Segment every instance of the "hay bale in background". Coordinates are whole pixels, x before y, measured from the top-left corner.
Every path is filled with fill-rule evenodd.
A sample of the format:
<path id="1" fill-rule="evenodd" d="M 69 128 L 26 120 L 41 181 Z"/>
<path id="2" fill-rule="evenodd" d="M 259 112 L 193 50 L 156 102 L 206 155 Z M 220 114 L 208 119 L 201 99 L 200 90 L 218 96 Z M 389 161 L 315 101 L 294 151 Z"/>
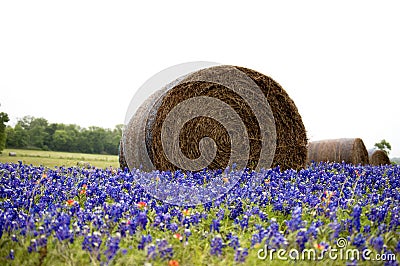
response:
<path id="1" fill-rule="evenodd" d="M 369 151 L 368 149 L 369 159 L 369 164 L 370 164 L 374 166 L 385 165 L 389 165 L 391 164 L 390 160 L 388 156 L 384 151 L 375 149 L 370 149 Z"/>
<path id="2" fill-rule="evenodd" d="M 325 161 L 336 162 L 343 162 L 350 163 L 355 165 L 360 164 L 364 165 L 369 163 L 368 153 L 363 142 L 361 138 L 344 138 L 340 139 L 336 139 L 324 140 L 309 142 L 308 147 L 308 163 L 315 162 Z"/>
<path id="3" fill-rule="evenodd" d="M 241 67 L 225 66 L 218 66 L 205 69 L 191 74 L 175 86 L 170 84 L 145 101 L 125 127 L 123 139 L 125 159 L 130 167 L 138 168 L 142 165 L 146 170 L 144 156 L 148 156 L 157 170 L 176 170 L 180 168 L 169 161 L 163 149 L 161 134 L 164 121 L 170 112 L 181 102 L 196 97 L 208 97 L 220 100 L 233 108 L 245 125 L 249 139 L 250 150 L 248 158 L 244 158 L 247 162 L 247 167 L 252 168 L 259 162 L 262 143 L 261 136 L 266 132 L 261 132 L 260 127 L 250 106 L 239 96 L 223 85 L 210 82 L 196 80 L 196 77 L 203 75 L 207 76 L 219 71 L 224 71 L 227 76 L 233 68 L 250 78 L 261 90 L 271 109 L 276 130 L 276 149 L 272 161 L 272 167 L 279 166 L 283 169 L 299 169 L 304 167 L 307 159 L 307 142 L 306 131 L 294 102 L 280 85 L 269 77 L 253 70 Z M 215 141 L 217 149 L 215 158 L 207 167 L 211 169 L 223 169 L 227 167 L 233 147 L 227 130 L 217 121 L 208 117 L 200 116 L 186 123 L 179 133 L 179 147 L 185 156 L 193 160 L 201 156 L 199 141 L 207 136 Z M 140 129 L 145 131 L 145 143 L 141 143 L 136 140 L 141 133 Z M 133 158 L 130 162 L 128 158 Z"/>

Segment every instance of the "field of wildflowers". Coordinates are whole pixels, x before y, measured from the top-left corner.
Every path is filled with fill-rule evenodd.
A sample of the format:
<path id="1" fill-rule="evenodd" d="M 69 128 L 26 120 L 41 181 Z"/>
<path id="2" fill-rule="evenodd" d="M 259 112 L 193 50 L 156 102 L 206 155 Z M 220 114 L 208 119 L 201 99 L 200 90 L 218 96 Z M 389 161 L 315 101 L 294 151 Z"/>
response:
<path id="1" fill-rule="evenodd" d="M 193 265 L 278 265 L 293 264 L 304 265 L 322 263 L 329 265 L 398 265 L 400 258 L 400 166 L 390 165 L 377 167 L 330 163 L 313 164 L 307 168 L 299 171 L 289 170 L 282 172 L 277 168 L 258 172 L 233 170 L 217 171 L 205 171 L 193 174 L 178 172 L 154 172 L 150 174 L 137 170 L 132 172 L 126 170 L 70 167 L 47 168 L 21 164 L 0 164 L 0 265 L 7 265 Z M 238 181 L 227 193 L 206 203 L 191 206 L 173 205 L 152 197 L 135 180 L 142 177 L 156 184 L 164 179 L 176 179 L 175 190 L 179 192 L 182 186 L 189 189 L 191 184 L 204 185 L 216 181 L 227 182 L 234 179 Z M 313 251 L 314 257 L 303 257 L 303 250 Z M 280 254 L 269 252 L 273 250 L 282 250 Z"/>

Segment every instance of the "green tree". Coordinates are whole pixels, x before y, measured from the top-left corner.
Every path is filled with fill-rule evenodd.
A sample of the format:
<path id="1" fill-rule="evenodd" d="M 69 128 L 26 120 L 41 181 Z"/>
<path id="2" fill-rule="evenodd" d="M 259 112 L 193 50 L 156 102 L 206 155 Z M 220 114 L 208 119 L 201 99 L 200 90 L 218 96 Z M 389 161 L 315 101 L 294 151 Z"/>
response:
<path id="1" fill-rule="evenodd" d="M 70 151 L 70 147 L 72 142 L 72 138 L 68 133 L 66 130 L 56 130 L 53 136 L 53 145 L 55 150 L 60 151 Z"/>
<path id="2" fill-rule="evenodd" d="M 47 134 L 46 129 L 48 126 L 48 122 L 46 119 L 42 118 L 33 118 L 30 123 L 28 132 L 30 144 L 30 146 L 41 149 L 43 149 L 47 150 L 48 149 L 47 145 L 45 148 L 44 144 L 47 138 Z"/>
<path id="3" fill-rule="evenodd" d="M 388 142 L 384 139 L 382 140 L 381 141 L 377 143 L 376 142 L 374 146 L 380 150 L 384 151 L 388 156 L 391 149 L 391 146 L 389 142 Z"/>
<path id="4" fill-rule="evenodd" d="M 9 122 L 9 118 L 7 114 L 3 112 L 1 112 L 0 115 L 0 155 L 5 147 L 6 141 L 6 123 Z"/>
<path id="5" fill-rule="evenodd" d="M 10 127 L 6 127 L 7 139 L 7 147 L 18 148 L 38 149 L 71 152 L 93 153 L 114 154 L 118 154 L 119 141 L 122 134 L 123 125 L 116 125 L 113 130 L 93 126 L 86 129 L 74 124 L 53 123 L 49 124 L 47 120 L 43 118 L 37 118 L 30 116 L 25 116 L 17 122 L 14 128 Z"/>
<path id="6" fill-rule="evenodd" d="M 7 128 L 7 142 L 6 140 L 7 147 L 16 148 L 26 148 L 28 144 L 28 136 L 27 131 L 23 129 L 21 125 L 17 123 L 17 124 L 14 128 L 8 127 Z"/>
<path id="7" fill-rule="evenodd" d="M 5 130 L 6 134 L 6 142 L 5 147 L 16 147 L 15 143 L 16 143 L 15 131 L 13 127 L 9 126 L 7 126 Z"/>
<path id="8" fill-rule="evenodd" d="M 54 123 L 50 123 L 45 129 L 46 134 L 44 140 L 44 145 L 45 149 L 46 147 L 50 150 L 52 150 L 54 149 L 53 140 L 53 136 L 55 132 L 57 129 L 58 124 Z"/>

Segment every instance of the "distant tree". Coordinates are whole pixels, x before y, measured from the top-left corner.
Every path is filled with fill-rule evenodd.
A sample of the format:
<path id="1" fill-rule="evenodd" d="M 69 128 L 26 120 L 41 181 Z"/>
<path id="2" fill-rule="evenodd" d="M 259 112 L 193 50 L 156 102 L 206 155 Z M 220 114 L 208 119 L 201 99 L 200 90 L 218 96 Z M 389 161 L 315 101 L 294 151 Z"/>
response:
<path id="1" fill-rule="evenodd" d="M 376 142 L 374 146 L 380 150 L 384 151 L 388 156 L 391 149 L 391 147 L 390 143 L 389 143 L 384 139 L 382 140 L 381 141 L 377 143 Z"/>
<path id="2" fill-rule="evenodd" d="M 9 122 L 9 118 L 7 114 L 3 112 L 1 112 L 0 115 L 0 155 L 5 147 L 6 141 L 6 123 Z"/>
<path id="3" fill-rule="evenodd" d="M 53 140 L 53 136 L 55 132 L 57 129 L 58 124 L 54 123 L 50 123 L 52 124 L 48 124 L 48 125 L 45 129 L 46 134 L 44 140 L 44 148 L 46 149 L 52 150 L 54 149 Z"/>
<path id="4" fill-rule="evenodd" d="M 70 147 L 72 143 L 72 138 L 68 133 L 66 130 L 56 130 L 53 136 L 53 144 L 56 151 L 63 151 L 68 152 L 70 151 Z"/>
<path id="5" fill-rule="evenodd" d="M 27 131 L 23 129 L 21 125 L 17 123 L 14 128 L 8 127 L 7 128 L 7 135 L 6 146 L 10 148 L 26 148 L 28 144 L 28 136 Z"/>
<path id="6" fill-rule="evenodd" d="M 17 122 L 14 128 L 10 126 L 6 128 L 6 133 L 7 137 L 6 146 L 12 148 L 40 149 L 44 150 L 89 153 L 118 154 L 119 141 L 122 134 L 123 125 L 116 125 L 114 129 L 107 129 L 93 126 L 86 129 L 74 124 L 52 123 L 49 124 L 47 120 L 43 118 L 37 118 L 30 116 L 25 116 Z"/>
<path id="7" fill-rule="evenodd" d="M 48 122 L 46 119 L 42 118 L 33 118 L 30 123 L 28 133 L 29 137 L 30 145 L 31 146 L 35 148 L 43 149 L 47 150 L 48 148 L 49 147 L 44 147 L 45 140 L 47 139 L 47 134 L 46 129 L 48 126 Z"/>

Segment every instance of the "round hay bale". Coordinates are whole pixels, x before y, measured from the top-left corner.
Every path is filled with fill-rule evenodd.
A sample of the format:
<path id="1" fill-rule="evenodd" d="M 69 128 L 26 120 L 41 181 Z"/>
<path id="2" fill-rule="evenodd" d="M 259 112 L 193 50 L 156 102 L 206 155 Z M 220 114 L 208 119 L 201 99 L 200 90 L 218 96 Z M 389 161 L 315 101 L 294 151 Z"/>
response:
<path id="1" fill-rule="evenodd" d="M 172 170 L 183 169 L 187 170 L 216 169 L 224 169 L 233 163 L 253 169 L 279 166 L 283 169 L 299 169 L 305 166 L 307 155 L 307 140 L 305 127 L 294 103 L 282 87 L 271 78 L 253 70 L 235 66 L 216 66 L 197 71 L 174 81 L 152 95 L 143 103 L 125 126 L 122 145 L 125 159 L 130 169 L 139 168 L 146 170 Z"/>
<path id="2" fill-rule="evenodd" d="M 388 156 L 384 151 L 375 149 L 370 149 L 372 150 L 368 150 L 369 158 L 369 164 L 370 164 L 374 166 L 386 165 L 390 165 L 391 164 L 390 160 Z"/>
<path id="3" fill-rule="evenodd" d="M 362 164 L 364 165 L 369 163 L 368 153 L 363 142 L 361 138 L 343 138 L 341 139 L 336 139 L 324 140 L 309 142 L 308 147 L 308 163 L 315 162 L 325 161 L 336 162 L 342 162 L 354 164 Z"/>
<path id="4" fill-rule="evenodd" d="M 121 169 L 125 169 L 127 166 L 128 168 L 128 166 L 125 159 L 123 149 L 122 139 L 121 138 L 119 145 L 119 150 L 118 148 L 119 156 L 119 161 L 120 167 Z"/>

